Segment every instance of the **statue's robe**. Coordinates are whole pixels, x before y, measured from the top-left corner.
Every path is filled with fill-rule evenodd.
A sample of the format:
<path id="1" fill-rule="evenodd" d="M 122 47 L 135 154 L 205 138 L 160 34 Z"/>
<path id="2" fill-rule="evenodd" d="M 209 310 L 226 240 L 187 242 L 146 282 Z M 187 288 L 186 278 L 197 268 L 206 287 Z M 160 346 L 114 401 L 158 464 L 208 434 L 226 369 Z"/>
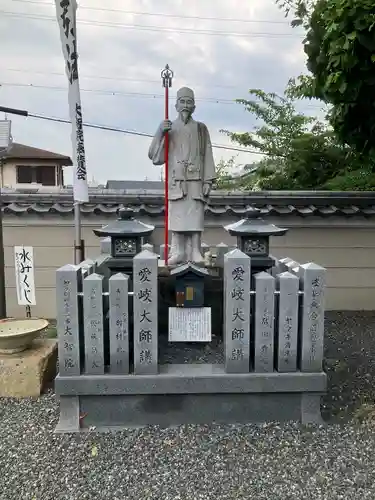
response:
<path id="1" fill-rule="evenodd" d="M 202 188 L 205 182 L 212 182 L 216 176 L 211 142 L 208 130 L 205 124 L 190 119 L 186 124 L 178 117 L 172 124 L 172 128 L 169 135 L 169 230 L 173 232 L 204 232 L 204 213 L 207 197 L 203 196 Z M 163 165 L 165 161 L 165 153 L 164 149 L 165 141 L 164 135 L 159 129 L 154 137 L 149 149 L 149 157 L 155 165 Z"/>

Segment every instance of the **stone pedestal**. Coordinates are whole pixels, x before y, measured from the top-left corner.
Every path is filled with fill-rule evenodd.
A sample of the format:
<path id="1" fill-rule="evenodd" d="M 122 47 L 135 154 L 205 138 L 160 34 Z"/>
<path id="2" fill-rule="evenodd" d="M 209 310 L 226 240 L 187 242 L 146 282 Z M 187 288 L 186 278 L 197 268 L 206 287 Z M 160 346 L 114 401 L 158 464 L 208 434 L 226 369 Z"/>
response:
<path id="1" fill-rule="evenodd" d="M 57 354 L 57 340 L 53 339 L 37 339 L 33 343 L 30 349 L 17 354 L 0 356 L 0 397 L 10 397 L 19 398 L 40 396 L 46 384 L 56 376 Z"/>
<path id="2" fill-rule="evenodd" d="M 277 421 L 282 422 L 299 421 L 305 424 L 322 424 L 320 409 L 320 399 L 326 390 L 326 373 L 318 373 L 227 373 L 223 364 L 184 364 L 160 365 L 158 374 L 93 376 L 89 375 L 65 377 L 60 376 L 56 377 L 56 391 L 60 400 L 60 419 L 55 432 L 73 432 L 86 431 L 92 427 L 97 431 L 117 430 L 150 425 L 158 425 L 165 427 L 187 424 L 235 424 Z M 84 421 L 80 423 L 80 414 L 86 414 Z"/>

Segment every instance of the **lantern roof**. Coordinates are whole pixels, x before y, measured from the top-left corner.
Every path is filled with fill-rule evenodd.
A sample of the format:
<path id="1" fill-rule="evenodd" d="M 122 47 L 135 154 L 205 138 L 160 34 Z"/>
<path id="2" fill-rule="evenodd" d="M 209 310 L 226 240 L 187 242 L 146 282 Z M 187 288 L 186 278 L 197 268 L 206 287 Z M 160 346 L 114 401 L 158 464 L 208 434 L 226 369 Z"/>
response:
<path id="1" fill-rule="evenodd" d="M 107 225 L 100 229 L 94 229 L 93 231 L 96 236 L 103 237 L 136 236 L 140 236 L 140 237 L 149 235 L 154 231 L 154 226 L 142 222 L 134 218 L 134 210 L 128 207 L 124 208 L 120 208 L 117 212 L 119 216 L 117 220 Z"/>
<path id="2" fill-rule="evenodd" d="M 232 236 L 250 236 L 254 235 L 263 236 L 280 236 L 285 234 L 289 230 L 285 228 L 280 228 L 266 221 L 260 217 L 261 212 L 262 211 L 252 206 L 247 208 L 245 217 L 239 221 L 231 224 L 224 227 Z"/>

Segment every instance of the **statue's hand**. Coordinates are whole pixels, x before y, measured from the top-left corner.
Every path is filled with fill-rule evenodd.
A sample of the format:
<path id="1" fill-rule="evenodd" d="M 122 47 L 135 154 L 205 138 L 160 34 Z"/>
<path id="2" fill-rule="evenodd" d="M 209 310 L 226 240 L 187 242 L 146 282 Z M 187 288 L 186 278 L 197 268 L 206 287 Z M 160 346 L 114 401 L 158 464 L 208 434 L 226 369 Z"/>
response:
<path id="1" fill-rule="evenodd" d="M 202 191 L 204 197 L 208 197 L 210 193 L 211 189 L 211 183 L 207 183 L 207 182 L 203 184 Z"/>
<path id="2" fill-rule="evenodd" d="M 160 125 L 159 127 L 161 132 L 164 134 L 168 132 L 172 129 L 172 122 L 169 120 L 163 120 Z"/>

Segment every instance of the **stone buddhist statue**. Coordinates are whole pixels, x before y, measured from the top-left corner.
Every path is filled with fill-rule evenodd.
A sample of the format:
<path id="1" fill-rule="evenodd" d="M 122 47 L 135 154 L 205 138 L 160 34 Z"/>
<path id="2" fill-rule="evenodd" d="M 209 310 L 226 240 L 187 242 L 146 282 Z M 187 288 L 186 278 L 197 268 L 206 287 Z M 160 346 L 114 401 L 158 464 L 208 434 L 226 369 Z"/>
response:
<path id="1" fill-rule="evenodd" d="M 172 233 L 171 250 L 168 261 L 168 265 L 175 265 L 189 261 L 199 264 L 204 264 L 204 259 L 201 253 L 201 235 L 204 230 L 204 210 L 215 176 L 215 167 L 209 133 L 205 124 L 195 121 L 192 117 L 195 110 L 195 102 L 194 93 L 191 89 L 184 87 L 177 92 L 176 109 L 179 117 L 174 121 L 164 120 L 160 125 L 153 139 L 149 149 L 149 157 L 155 166 L 165 164 L 164 141 L 165 134 L 169 132 L 169 229 Z"/>

